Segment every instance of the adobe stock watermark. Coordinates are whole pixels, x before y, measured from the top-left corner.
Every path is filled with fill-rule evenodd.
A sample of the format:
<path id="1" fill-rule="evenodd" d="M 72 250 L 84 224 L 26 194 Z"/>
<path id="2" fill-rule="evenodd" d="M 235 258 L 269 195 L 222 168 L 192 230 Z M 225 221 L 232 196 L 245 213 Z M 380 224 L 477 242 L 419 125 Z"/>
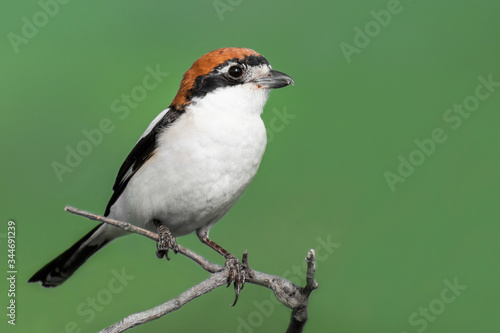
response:
<path id="1" fill-rule="evenodd" d="M 66 145 L 65 149 L 66 153 L 64 161 L 52 161 L 51 166 L 59 182 L 63 181 L 65 174 L 73 172 L 82 162 L 84 157 L 89 156 L 95 148 L 101 144 L 104 140 L 106 135 L 112 133 L 116 128 L 116 121 L 106 117 L 100 120 L 94 128 L 90 129 L 82 129 L 81 132 L 82 139 L 73 145 Z M 147 73 L 143 78 L 140 84 L 133 87 L 128 94 L 123 93 L 120 97 L 112 101 L 110 108 L 112 113 L 117 115 L 118 119 L 124 121 L 129 115 L 131 110 L 137 108 L 140 103 L 145 100 L 149 92 L 157 88 L 169 74 L 168 72 L 162 72 L 159 64 L 154 68 L 147 66 L 145 69 Z"/>
<path id="2" fill-rule="evenodd" d="M 430 323 L 435 322 L 438 317 L 443 314 L 450 304 L 454 303 L 457 299 L 468 286 L 459 284 L 457 276 L 455 277 L 452 284 L 447 278 L 443 282 L 445 286 L 441 291 L 439 297 L 431 300 L 427 306 L 420 306 L 417 311 L 414 312 L 409 315 L 408 321 L 411 326 L 415 328 L 418 333 L 424 332 L 428 327 Z M 406 331 L 401 331 L 401 333 L 409 333 Z"/>
<path id="3" fill-rule="evenodd" d="M 255 310 L 249 313 L 245 318 L 240 316 L 237 319 L 238 326 L 236 328 L 236 333 L 246 333 L 261 332 L 257 329 L 262 326 L 266 318 L 270 318 L 273 314 L 277 306 L 282 306 L 280 302 L 277 300 L 272 291 L 269 294 L 269 299 L 265 299 L 261 301 L 254 300 L 253 303 Z M 316 260 L 318 263 L 325 262 L 342 244 L 332 242 L 331 235 L 325 237 L 317 236 L 317 246 L 314 248 L 316 253 Z M 307 268 L 305 265 L 299 265 L 295 264 L 290 268 L 280 275 L 284 278 L 297 285 L 303 285 L 305 279 Z"/>
<path id="4" fill-rule="evenodd" d="M 352 56 L 355 54 L 359 54 L 370 44 L 372 40 L 380 35 L 382 31 L 390 25 L 394 16 L 400 14 L 404 8 L 400 0 L 389 0 L 385 9 L 375 10 L 371 10 L 370 14 L 373 20 L 368 21 L 362 29 L 358 26 L 354 26 L 354 35 L 352 44 L 343 41 L 338 45 L 348 64 L 352 62 Z"/>
<path id="5" fill-rule="evenodd" d="M 449 130 L 439 127 L 433 129 L 428 137 L 421 140 L 417 139 L 414 140 L 416 148 L 406 155 L 398 155 L 399 164 L 394 173 L 386 169 L 383 175 L 392 193 L 395 193 L 397 183 L 403 183 L 415 172 L 417 167 L 423 165 L 426 160 L 437 151 L 439 145 L 447 141 Z M 496 90 L 500 85 L 500 81 L 493 81 L 493 74 L 489 73 L 486 77 L 481 75 L 476 78 L 480 82 L 476 87 L 473 94 L 469 95 L 463 99 L 462 103 L 456 104 L 444 111 L 442 117 L 445 123 L 454 131 L 458 130 L 461 127 L 464 120 L 469 118 L 473 113 L 479 109 L 481 103 L 488 99 Z"/>
<path id="6" fill-rule="evenodd" d="M 122 292 L 129 285 L 130 281 L 134 280 L 136 276 L 129 275 L 125 272 L 125 268 L 121 268 L 121 272 L 115 269 L 111 270 L 112 277 L 108 282 L 105 287 L 101 289 L 91 296 L 85 297 L 87 298 L 78 304 L 75 310 L 76 314 L 83 320 L 83 323 L 74 320 L 69 321 L 65 324 L 64 329 L 59 333 L 80 333 L 86 331 L 81 328 L 82 324 L 84 323 L 89 324 L 97 317 L 98 313 L 102 313 L 107 306 L 113 301 L 114 296 Z"/>
<path id="7" fill-rule="evenodd" d="M 38 35 L 40 29 L 44 28 L 59 12 L 62 4 L 63 5 L 69 4 L 70 0 L 40 0 L 38 3 L 40 9 L 33 14 L 30 18 L 23 16 L 21 19 L 22 25 L 18 33 L 12 32 L 7 33 L 7 37 L 16 55 L 20 50 L 20 46 L 23 44 L 28 44 L 28 42 Z"/>
<path id="8" fill-rule="evenodd" d="M 287 107 L 285 105 L 282 110 L 276 109 L 278 108 L 273 108 L 272 112 L 273 116 L 267 123 L 269 124 L 266 126 L 267 138 L 267 144 L 271 143 L 274 139 L 276 134 L 282 132 L 291 121 L 297 117 L 297 115 L 291 114 L 287 112 Z"/>
<path id="9" fill-rule="evenodd" d="M 240 5 L 243 1 L 244 0 L 214 0 L 212 4 L 221 22 L 224 20 L 224 14 L 227 12 L 232 12 L 236 6 Z"/>

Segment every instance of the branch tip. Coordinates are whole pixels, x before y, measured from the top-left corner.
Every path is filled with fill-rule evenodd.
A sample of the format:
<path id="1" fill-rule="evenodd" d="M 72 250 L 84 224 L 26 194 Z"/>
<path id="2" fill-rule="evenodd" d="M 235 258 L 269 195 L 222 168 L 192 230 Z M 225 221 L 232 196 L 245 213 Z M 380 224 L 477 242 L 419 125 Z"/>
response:
<path id="1" fill-rule="evenodd" d="M 310 249 L 306 258 L 307 267 L 306 278 L 306 284 L 305 288 L 309 293 L 313 290 L 317 289 L 318 288 L 318 284 L 315 280 L 316 264 L 315 249 Z"/>

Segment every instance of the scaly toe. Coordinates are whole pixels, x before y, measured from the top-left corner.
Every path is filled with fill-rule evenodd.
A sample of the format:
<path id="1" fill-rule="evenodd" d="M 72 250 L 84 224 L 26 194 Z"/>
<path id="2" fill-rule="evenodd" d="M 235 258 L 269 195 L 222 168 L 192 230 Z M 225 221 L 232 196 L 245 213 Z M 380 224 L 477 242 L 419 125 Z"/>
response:
<path id="1" fill-rule="evenodd" d="M 169 249 L 173 250 L 175 254 L 178 253 L 179 249 L 175 237 L 171 233 L 167 227 L 163 225 L 158 225 L 158 235 L 159 239 L 157 243 L 157 249 L 156 254 L 159 259 L 164 257 L 168 260 L 170 260 L 168 253 Z"/>
<path id="2" fill-rule="evenodd" d="M 235 300 L 232 306 L 236 305 L 240 292 L 243 288 L 245 283 L 246 277 L 246 270 L 244 266 L 239 262 L 237 258 L 233 257 L 226 258 L 226 265 L 229 271 L 227 281 L 227 287 L 229 287 L 233 282 L 235 294 Z"/>

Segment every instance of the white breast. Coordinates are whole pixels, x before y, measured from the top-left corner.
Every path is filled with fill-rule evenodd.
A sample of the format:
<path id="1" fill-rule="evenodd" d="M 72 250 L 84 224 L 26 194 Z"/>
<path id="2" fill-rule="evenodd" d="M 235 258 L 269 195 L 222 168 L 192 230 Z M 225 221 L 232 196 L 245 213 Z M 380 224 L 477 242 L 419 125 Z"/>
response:
<path id="1" fill-rule="evenodd" d="M 188 107 L 185 113 L 160 135 L 156 152 L 132 178 L 115 208 L 127 211 L 127 220 L 138 225 L 144 225 L 154 219 L 158 219 L 170 229 L 175 236 L 189 233 L 203 226 L 215 223 L 227 213 L 248 186 L 258 169 L 266 146 L 266 134 L 264 125 L 260 117 L 261 112 L 268 95 L 267 90 L 253 88 L 247 85 L 216 90 Z"/>

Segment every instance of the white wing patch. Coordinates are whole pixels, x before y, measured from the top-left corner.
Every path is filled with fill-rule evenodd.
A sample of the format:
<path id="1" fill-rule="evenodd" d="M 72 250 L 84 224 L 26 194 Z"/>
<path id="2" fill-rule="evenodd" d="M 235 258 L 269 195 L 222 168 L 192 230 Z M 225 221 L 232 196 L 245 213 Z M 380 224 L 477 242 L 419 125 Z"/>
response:
<path id="1" fill-rule="evenodd" d="M 162 118 L 168 113 L 170 109 L 168 108 L 167 108 L 155 117 L 151 123 L 149 125 L 145 131 L 141 136 L 137 142 L 138 142 L 144 137 L 150 133 L 151 131 Z"/>

